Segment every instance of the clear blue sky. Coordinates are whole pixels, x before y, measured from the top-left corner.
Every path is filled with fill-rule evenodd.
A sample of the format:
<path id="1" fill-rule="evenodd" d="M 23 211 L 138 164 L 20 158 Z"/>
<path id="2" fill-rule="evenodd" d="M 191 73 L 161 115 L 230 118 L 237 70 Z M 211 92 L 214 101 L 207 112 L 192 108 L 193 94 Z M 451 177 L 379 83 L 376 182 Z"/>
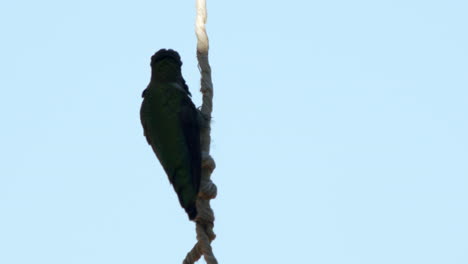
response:
<path id="1" fill-rule="evenodd" d="M 219 196 L 211 203 L 216 213 L 214 251 L 220 263 L 412 264 L 468 264 L 468 3 L 464 1 L 298 1 L 208 1 L 208 24 L 215 91 L 212 153 L 218 165 L 212 178 L 219 187 Z M 184 62 L 183 70 L 196 104 L 200 105 L 199 80 L 195 56 L 194 1 L 26 1 L 3 1 L 0 5 L 0 264 L 75 264 L 180 263 L 195 241 L 194 224 L 189 222 L 151 149 L 145 142 L 139 120 L 140 95 L 150 78 L 149 58 L 159 47 L 179 50 Z"/>

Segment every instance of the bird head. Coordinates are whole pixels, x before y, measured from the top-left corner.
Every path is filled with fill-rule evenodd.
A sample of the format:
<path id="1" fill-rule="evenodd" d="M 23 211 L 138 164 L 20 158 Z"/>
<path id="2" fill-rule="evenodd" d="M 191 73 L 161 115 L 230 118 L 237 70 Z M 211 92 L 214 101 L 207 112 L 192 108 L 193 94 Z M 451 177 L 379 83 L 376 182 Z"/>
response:
<path id="1" fill-rule="evenodd" d="M 152 76 L 159 80 L 164 81 L 174 81 L 181 77 L 181 70 L 182 62 L 178 53 L 171 49 L 161 49 L 151 57 Z"/>
<path id="2" fill-rule="evenodd" d="M 159 82 L 175 82 L 179 83 L 189 96 L 191 96 L 187 85 L 182 75 L 181 70 L 182 62 L 179 54 L 175 51 L 171 49 L 161 49 L 151 57 L 152 77 L 152 81 Z"/>

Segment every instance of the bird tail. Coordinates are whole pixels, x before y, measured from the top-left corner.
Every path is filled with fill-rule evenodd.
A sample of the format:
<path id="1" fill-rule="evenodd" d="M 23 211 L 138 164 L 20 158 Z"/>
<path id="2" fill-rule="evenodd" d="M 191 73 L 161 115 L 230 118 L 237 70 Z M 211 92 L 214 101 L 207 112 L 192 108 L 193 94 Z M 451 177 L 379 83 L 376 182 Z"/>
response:
<path id="1" fill-rule="evenodd" d="M 180 205 L 182 206 L 188 215 L 190 220 L 194 220 L 196 218 L 197 214 L 196 201 L 198 194 L 198 190 L 194 190 L 192 186 L 187 184 L 188 185 L 183 185 L 179 181 L 177 185 L 173 183 L 173 186 L 177 194 Z M 179 179 L 181 178 L 183 177 L 179 177 Z"/>
<path id="2" fill-rule="evenodd" d="M 190 220 L 194 220 L 196 217 L 198 213 L 197 211 L 196 204 L 194 203 L 184 208 L 189 217 Z"/>

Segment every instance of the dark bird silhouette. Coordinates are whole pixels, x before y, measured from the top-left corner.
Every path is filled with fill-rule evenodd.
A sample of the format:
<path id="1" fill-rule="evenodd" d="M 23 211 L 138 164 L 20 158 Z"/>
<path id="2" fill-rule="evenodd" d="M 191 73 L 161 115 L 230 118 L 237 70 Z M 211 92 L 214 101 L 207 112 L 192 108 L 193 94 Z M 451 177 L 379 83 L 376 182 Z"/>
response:
<path id="1" fill-rule="evenodd" d="M 191 95 L 181 73 L 182 62 L 178 53 L 173 50 L 161 49 L 152 56 L 151 61 L 152 74 L 150 83 L 143 93 L 143 100 L 140 112 L 141 121 L 146 139 L 158 158 L 177 194 L 180 203 L 187 213 L 191 221 L 197 216 L 196 201 L 200 187 L 201 169 L 200 126 L 198 121 L 199 112 L 191 100 Z"/>

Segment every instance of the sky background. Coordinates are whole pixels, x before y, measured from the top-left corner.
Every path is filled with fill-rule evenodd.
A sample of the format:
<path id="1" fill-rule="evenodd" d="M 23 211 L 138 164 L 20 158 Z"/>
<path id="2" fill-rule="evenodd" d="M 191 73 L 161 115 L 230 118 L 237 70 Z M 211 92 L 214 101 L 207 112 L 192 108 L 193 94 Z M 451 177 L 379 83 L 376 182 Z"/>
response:
<path id="1" fill-rule="evenodd" d="M 258 0 L 218 1 L 208 0 L 210 53 L 215 91 L 212 154 L 218 164 L 212 178 L 218 187 L 218 197 L 211 202 L 216 215 L 215 230 L 217 238 L 212 245 L 219 263 L 411 264 L 468 264 L 468 1 L 362 1 L 292 1 Z M 180 52 L 183 62 L 183 73 L 190 87 L 196 105 L 200 105 L 199 78 L 195 54 L 194 1 L 24 1 L 0 2 L 0 264 L 73 264 L 180 263 L 196 241 L 194 224 L 189 221 L 153 152 L 144 139 L 139 119 L 141 93 L 150 80 L 150 56 L 160 48 L 172 48 Z"/>

